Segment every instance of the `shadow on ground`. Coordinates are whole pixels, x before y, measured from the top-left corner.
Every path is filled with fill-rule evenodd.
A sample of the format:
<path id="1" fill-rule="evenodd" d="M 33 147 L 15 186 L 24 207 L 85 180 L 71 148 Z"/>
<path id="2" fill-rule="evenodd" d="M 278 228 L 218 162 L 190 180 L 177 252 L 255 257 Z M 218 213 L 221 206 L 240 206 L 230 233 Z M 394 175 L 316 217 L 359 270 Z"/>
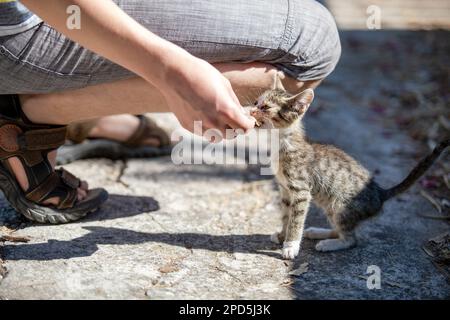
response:
<path id="1" fill-rule="evenodd" d="M 200 249 L 219 252 L 240 253 L 265 254 L 272 257 L 281 257 L 281 255 L 271 252 L 266 252 L 263 250 L 274 250 L 279 247 L 270 242 L 270 235 L 257 234 L 247 235 L 214 235 L 190 233 L 151 233 L 137 232 L 125 229 L 96 227 L 82 227 L 89 232 L 83 236 L 66 241 L 50 240 L 46 243 L 24 244 L 8 246 L 4 244 L 3 249 L 9 260 L 29 260 L 46 261 L 56 259 L 69 259 L 77 257 L 88 257 L 95 253 L 98 249 L 98 245 L 127 245 L 140 244 L 148 242 L 154 242 L 191 249 Z"/>
<path id="2" fill-rule="evenodd" d="M 143 196 L 137 196 L 113 194 L 110 194 L 106 203 L 97 211 L 91 214 L 81 222 L 87 222 L 109 220 L 130 217 L 144 213 L 156 211 L 160 209 L 159 203 L 153 197 Z"/>
<path id="3" fill-rule="evenodd" d="M 135 216 L 143 213 L 156 211 L 160 209 L 159 203 L 153 197 L 143 196 L 137 196 L 114 194 L 109 194 L 108 200 L 100 209 L 93 213 L 91 213 L 80 221 L 77 223 L 85 223 L 89 222 L 111 220 Z M 23 228 L 30 225 L 39 226 L 47 226 L 41 224 L 30 222 L 19 214 L 6 203 L 4 200 L 2 211 L 0 214 L 0 226 L 7 226 L 17 229 Z"/>

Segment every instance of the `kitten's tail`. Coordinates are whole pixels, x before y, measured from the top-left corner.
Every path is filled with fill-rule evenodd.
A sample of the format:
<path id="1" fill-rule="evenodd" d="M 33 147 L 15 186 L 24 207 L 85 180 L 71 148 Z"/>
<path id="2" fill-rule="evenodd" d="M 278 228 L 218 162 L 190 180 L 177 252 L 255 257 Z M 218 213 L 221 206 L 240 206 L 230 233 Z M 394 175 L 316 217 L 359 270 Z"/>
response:
<path id="1" fill-rule="evenodd" d="M 450 146 L 450 138 L 440 142 L 429 155 L 422 159 L 410 173 L 402 182 L 395 186 L 389 189 L 385 190 L 384 197 L 384 201 L 385 201 L 405 191 L 413 185 L 432 165 L 435 161 L 446 148 Z"/>

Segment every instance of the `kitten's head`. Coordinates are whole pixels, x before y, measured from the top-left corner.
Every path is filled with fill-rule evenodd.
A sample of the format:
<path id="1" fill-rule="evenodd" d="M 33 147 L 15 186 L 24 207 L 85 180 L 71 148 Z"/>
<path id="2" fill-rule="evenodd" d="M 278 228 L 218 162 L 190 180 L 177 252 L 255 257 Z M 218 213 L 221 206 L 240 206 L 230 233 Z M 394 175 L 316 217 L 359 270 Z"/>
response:
<path id="1" fill-rule="evenodd" d="M 279 77 L 275 75 L 275 80 L 272 89 L 268 90 L 261 95 L 250 110 L 250 115 L 257 119 L 257 127 L 265 126 L 276 128 L 287 128 L 301 120 L 312 102 L 314 98 L 314 91 L 311 89 L 307 89 L 298 94 L 294 95 L 289 94 L 284 88 Z"/>

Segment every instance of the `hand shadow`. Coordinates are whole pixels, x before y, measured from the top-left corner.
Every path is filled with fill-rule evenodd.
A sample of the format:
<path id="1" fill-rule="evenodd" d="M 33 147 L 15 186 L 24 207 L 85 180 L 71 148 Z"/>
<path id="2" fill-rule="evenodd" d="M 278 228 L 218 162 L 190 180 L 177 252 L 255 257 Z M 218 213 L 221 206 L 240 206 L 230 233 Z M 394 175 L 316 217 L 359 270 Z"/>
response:
<path id="1" fill-rule="evenodd" d="M 190 233 L 147 233 L 115 228 L 93 227 L 91 226 L 82 228 L 91 232 L 69 241 L 49 240 L 45 243 L 38 243 L 14 245 L 3 245 L 3 255 L 6 260 L 33 260 L 44 261 L 56 259 L 68 259 L 76 257 L 88 257 L 95 253 L 98 249 L 98 245 L 130 245 L 151 242 L 155 242 L 178 246 L 190 249 L 201 249 L 218 252 L 263 254 L 274 257 L 281 258 L 281 254 L 274 252 L 269 252 L 279 248 L 279 246 L 270 242 L 269 235 L 258 234 L 248 235 L 213 235 Z"/>

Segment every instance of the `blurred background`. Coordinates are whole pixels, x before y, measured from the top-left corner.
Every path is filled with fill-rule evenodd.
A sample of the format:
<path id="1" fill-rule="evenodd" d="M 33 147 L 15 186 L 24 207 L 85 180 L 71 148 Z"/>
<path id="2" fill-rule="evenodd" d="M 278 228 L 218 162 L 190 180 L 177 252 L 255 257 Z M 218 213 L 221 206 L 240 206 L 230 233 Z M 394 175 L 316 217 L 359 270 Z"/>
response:
<path id="1" fill-rule="evenodd" d="M 387 133 L 391 128 L 396 128 L 406 133 L 414 140 L 418 142 L 417 157 L 432 149 L 439 140 L 450 137 L 450 1 L 446 0 L 425 1 L 417 0 L 320 0 L 333 14 L 340 30 L 343 47 L 343 56 L 336 72 L 344 72 L 350 68 L 354 72 L 345 72 L 347 79 L 343 79 L 347 84 L 354 80 L 367 88 L 353 93 L 363 99 L 361 106 L 367 107 L 377 114 L 386 127 Z M 439 198 L 435 202 L 439 212 L 449 213 L 450 188 L 449 181 L 449 156 L 443 158 L 433 172 L 421 181 L 421 186 L 431 193 L 431 199 L 435 195 Z M 362 72 L 364 76 L 358 75 Z"/>
<path id="2" fill-rule="evenodd" d="M 424 29 L 428 30 L 439 29 L 448 29 L 450 26 L 450 1 L 446 0 L 435 0 L 431 1 L 415 0 L 322 0 L 320 2 L 328 7 L 335 17 L 340 29 L 343 30 L 367 29 L 366 20 L 367 22 L 367 7 L 376 6 L 380 8 L 382 15 L 382 29 L 390 29 L 413 30 Z"/>
<path id="3" fill-rule="evenodd" d="M 383 185 L 389 185 L 408 172 L 417 161 L 432 150 L 439 141 L 450 138 L 450 0 L 427 1 L 413 0 L 320 0 L 332 13 L 340 30 L 342 46 L 342 58 L 335 71 L 317 90 L 317 99 L 314 111 L 306 121 L 309 135 L 320 141 L 328 142 L 338 145 L 368 166 Z M 377 237 L 386 239 L 396 234 L 398 247 L 370 249 L 373 256 L 365 258 L 348 255 L 347 259 L 359 263 L 372 260 L 374 256 L 390 255 L 395 252 L 396 257 L 387 258 L 386 262 L 395 268 L 397 273 L 406 273 L 415 268 L 405 266 L 412 261 L 419 266 L 426 256 L 450 284 L 450 156 L 448 151 L 427 173 L 411 191 L 385 206 L 384 214 L 378 220 L 376 229 L 383 225 L 388 232 Z M 403 295 L 403 297 L 421 298 L 439 295 L 427 289 L 433 286 L 426 271 L 411 276 L 424 289 L 420 293 Z M 298 281 L 297 297 L 304 298 L 314 294 L 314 290 L 304 292 L 304 282 Z M 407 249 L 406 238 L 416 242 L 417 249 Z M 349 295 L 334 290 L 336 297 L 348 297 Z M 374 229 L 367 228 L 364 233 L 374 235 Z M 360 298 L 365 295 L 360 291 L 352 296 Z M 376 297 L 388 298 L 390 294 L 386 292 Z M 341 281 L 339 286 L 344 287 L 347 282 Z M 327 271 L 334 273 L 335 265 Z M 420 268 L 429 268 L 425 262 Z M 397 253 L 403 249 L 405 256 Z M 337 260 L 328 260 L 332 265 Z M 399 298 L 393 294 L 390 298 Z"/>

